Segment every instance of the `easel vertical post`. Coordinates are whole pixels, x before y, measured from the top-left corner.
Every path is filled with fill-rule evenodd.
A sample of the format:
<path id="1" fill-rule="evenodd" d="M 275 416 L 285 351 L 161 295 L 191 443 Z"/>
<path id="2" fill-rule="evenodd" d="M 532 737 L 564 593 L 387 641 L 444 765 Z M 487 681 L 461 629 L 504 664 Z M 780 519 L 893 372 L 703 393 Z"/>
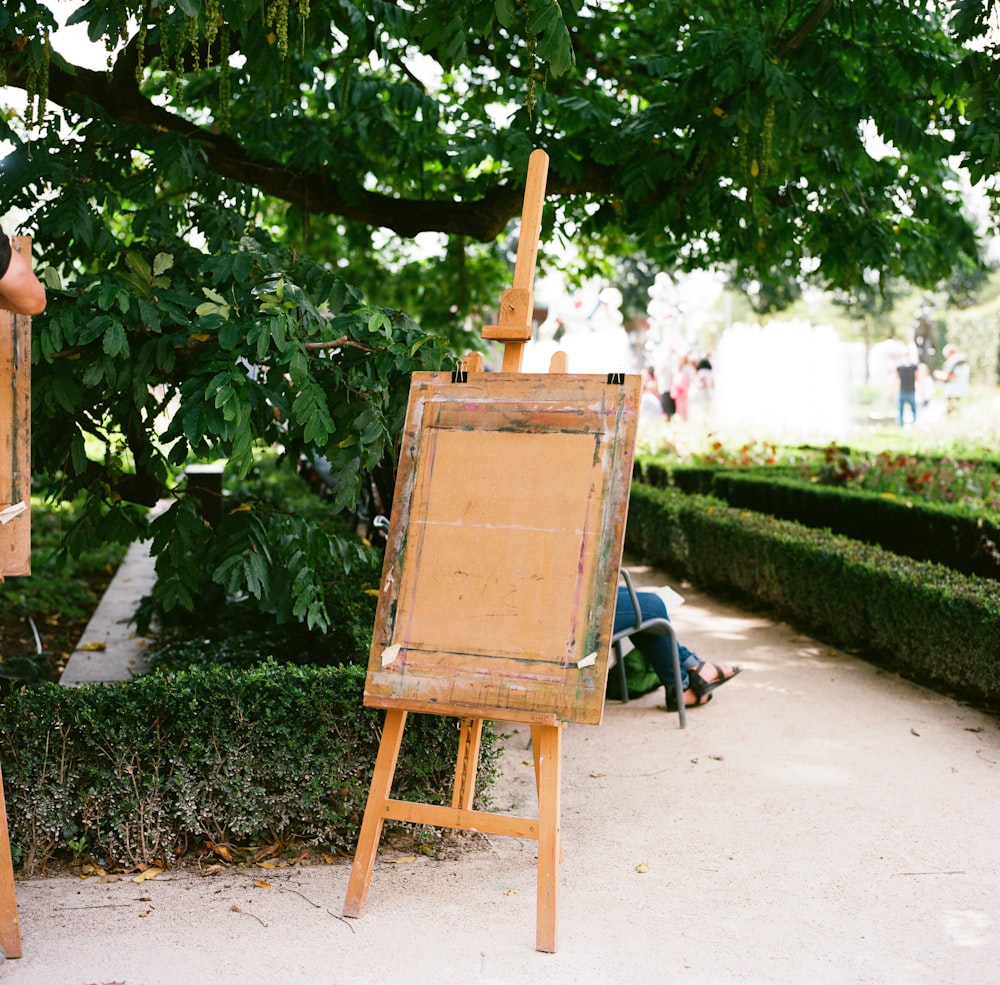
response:
<path id="1" fill-rule="evenodd" d="M 513 287 L 504 292 L 501 300 L 497 326 L 484 326 L 481 334 L 483 339 L 504 342 L 502 369 L 504 373 L 521 372 L 524 346 L 532 338 L 533 290 L 549 156 L 542 150 L 534 150 L 530 156 L 514 276 Z"/>

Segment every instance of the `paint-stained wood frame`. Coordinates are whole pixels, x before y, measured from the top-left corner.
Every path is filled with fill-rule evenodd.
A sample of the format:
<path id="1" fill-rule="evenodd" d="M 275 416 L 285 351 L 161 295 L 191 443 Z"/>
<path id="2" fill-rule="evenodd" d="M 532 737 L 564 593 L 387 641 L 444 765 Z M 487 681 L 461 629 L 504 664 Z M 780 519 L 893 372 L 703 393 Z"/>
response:
<path id="1" fill-rule="evenodd" d="M 30 574 L 31 516 L 30 512 L 31 472 L 30 456 L 31 444 L 31 318 L 0 310 L 0 511 L 6 511 L 7 522 L 0 523 L 0 579 L 10 576 L 25 576 Z M 25 256 L 30 256 L 31 242 L 30 237 L 15 237 L 14 244 Z"/>
<path id="2" fill-rule="evenodd" d="M 470 374 L 464 382 L 452 382 L 451 374 L 421 373 L 412 380 L 390 532 L 365 691 L 368 706 L 519 721 L 601 723 L 618 573 L 632 466 L 641 378 L 543 374 Z"/>
<path id="3" fill-rule="evenodd" d="M 0 523 L 0 581 L 9 576 L 27 576 L 31 569 L 30 453 L 31 447 L 31 318 L 0 309 L 0 511 L 5 522 Z M 5 958 L 21 958 L 22 950 L 2 775 L 0 775 L 0 947 Z M 31 256 L 31 237 L 14 237 L 13 247 L 27 257 Z"/>

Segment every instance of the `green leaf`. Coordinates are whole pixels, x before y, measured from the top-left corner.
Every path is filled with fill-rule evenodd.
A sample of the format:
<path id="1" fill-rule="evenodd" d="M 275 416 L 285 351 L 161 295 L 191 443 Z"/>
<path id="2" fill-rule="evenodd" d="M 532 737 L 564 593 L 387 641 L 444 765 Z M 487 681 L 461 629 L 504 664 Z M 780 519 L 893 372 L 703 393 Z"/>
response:
<path id="1" fill-rule="evenodd" d="M 222 349 L 231 350 L 238 348 L 242 342 L 242 332 L 241 327 L 237 322 L 227 321 L 219 328 L 219 344 Z"/>
<path id="2" fill-rule="evenodd" d="M 126 263 L 139 277 L 144 282 L 148 285 L 152 280 L 152 273 L 149 264 L 140 254 L 130 251 L 125 256 Z"/>
<path id="3" fill-rule="evenodd" d="M 494 0 L 494 9 L 498 22 L 505 27 L 511 27 L 514 22 L 514 16 L 515 6 L 513 0 Z"/>
<path id="4" fill-rule="evenodd" d="M 128 352 L 128 340 L 124 327 L 117 321 L 111 324 L 104 335 L 102 347 L 106 355 L 113 357 L 124 354 Z"/>

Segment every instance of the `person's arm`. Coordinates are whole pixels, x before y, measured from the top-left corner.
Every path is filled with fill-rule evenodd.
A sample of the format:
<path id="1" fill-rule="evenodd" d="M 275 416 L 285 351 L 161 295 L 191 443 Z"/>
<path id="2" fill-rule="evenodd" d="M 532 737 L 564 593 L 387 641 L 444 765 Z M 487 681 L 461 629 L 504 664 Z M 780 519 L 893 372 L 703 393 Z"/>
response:
<path id="1" fill-rule="evenodd" d="M 33 273 L 30 262 L 17 251 L 12 248 L 10 241 L 5 234 L 0 233 L 0 309 L 24 315 L 36 315 L 44 311 L 46 304 L 46 296 L 44 287 Z"/>

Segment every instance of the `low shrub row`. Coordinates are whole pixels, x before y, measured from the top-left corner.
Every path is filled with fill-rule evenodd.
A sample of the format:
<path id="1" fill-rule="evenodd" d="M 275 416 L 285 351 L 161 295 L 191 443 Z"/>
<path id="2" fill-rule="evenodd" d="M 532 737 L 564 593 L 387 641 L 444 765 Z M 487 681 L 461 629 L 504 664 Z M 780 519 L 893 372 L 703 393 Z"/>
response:
<path id="1" fill-rule="evenodd" d="M 670 469 L 649 462 L 642 471 L 642 479 L 653 486 L 673 486 L 684 492 L 714 496 L 733 507 L 751 510 L 816 528 L 828 528 L 836 533 L 915 559 L 935 562 L 969 575 L 1000 579 L 1000 523 L 971 509 L 881 493 L 818 484 L 777 474 L 774 469 L 756 472 L 729 469 L 691 468 Z"/>
<path id="2" fill-rule="evenodd" d="M 298 667 L 269 661 L 241 671 L 212 666 L 174 674 L 156 673 L 125 683 L 67 688 L 52 684 L 16 690 L 0 706 L 0 746 L 12 846 L 27 875 L 36 872 L 50 859 L 76 853 L 125 869 L 156 862 L 168 863 L 208 843 L 237 845 L 285 843 L 354 850 L 379 743 L 382 712 L 363 708 L 363 667 Z M 410 715 L 393 787 L 395 797 L 442 804 L 450 799 L 459 737 L 453 718 Z M 487 806 L 499 759 L 499 744 L 489 729 L 484 731 L 479 800 Z"/>
<path id="3" fill-rule="evenodd" d="M 796 521 L 811 527 L 829 528 L 843 535 L 914 559 L 932 561 L 966 574 L 1000 579 L 1000 525 L 979 514 L 945 505 L 883 494 L 816 485 L 789 479 L 764 479 L 751 475 L 717 474 L 711 492 L 732 506 L 768 513 L 778 518 Z"/>
<path id="4" fill-rule="evenodd" d="M 902 671 L 987 703 L 1000 700 L 1000 586 L 996 581 L 964 575 L 937 564 L 904 557 L 850 538 L 729 506 L 721 500 L 636 482 L 632 487 L 626 536 L 627 549 L 703 587 L 736 591 L 772 607 L 785 619 L 833 644 L 889 659 Z"/>

